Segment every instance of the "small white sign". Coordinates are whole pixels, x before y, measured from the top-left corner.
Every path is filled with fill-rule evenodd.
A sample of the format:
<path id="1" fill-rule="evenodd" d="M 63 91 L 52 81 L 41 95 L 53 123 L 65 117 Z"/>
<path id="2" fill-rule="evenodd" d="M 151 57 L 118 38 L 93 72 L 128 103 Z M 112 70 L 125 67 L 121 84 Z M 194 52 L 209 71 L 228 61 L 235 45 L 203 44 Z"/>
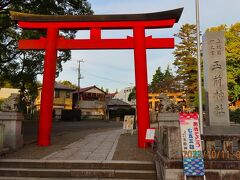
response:
<path id="1" fill-rule="evenodd" d="M 155 129 L 147 129 L 146 134 L 145 140 L 147 140 L 154 141 L 155 133 Z"/>

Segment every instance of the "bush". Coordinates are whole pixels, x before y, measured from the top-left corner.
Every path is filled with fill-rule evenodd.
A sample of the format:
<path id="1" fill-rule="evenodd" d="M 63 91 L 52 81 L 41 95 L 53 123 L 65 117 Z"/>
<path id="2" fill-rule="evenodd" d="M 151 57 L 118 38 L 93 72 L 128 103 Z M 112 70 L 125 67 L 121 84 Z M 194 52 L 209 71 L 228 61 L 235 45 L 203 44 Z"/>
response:
<path id="1" fill-rule="evenodd" d="M 230 121 L 237 123 L 240 123 L 240 108 L 237 109 L 233 111 L 230 111 Z"/>

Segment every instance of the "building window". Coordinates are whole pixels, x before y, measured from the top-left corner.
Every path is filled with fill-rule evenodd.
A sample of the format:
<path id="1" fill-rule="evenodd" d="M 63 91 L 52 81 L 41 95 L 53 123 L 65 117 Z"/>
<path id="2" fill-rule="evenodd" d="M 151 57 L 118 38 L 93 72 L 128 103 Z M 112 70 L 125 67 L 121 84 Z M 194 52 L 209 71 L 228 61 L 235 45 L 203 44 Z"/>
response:
<path id="1" fill-rule="evenodd" d="M 59 90 L 55 90 L 54 92 L 54 96 L 55 98 L 59 98 L 60 96 L 60 91 Z"/>
<path id="2" fill-rule="evenodd" d="M 67 91 L 66 94 L 66 98 L 70 98 L 70 92 Z"/>

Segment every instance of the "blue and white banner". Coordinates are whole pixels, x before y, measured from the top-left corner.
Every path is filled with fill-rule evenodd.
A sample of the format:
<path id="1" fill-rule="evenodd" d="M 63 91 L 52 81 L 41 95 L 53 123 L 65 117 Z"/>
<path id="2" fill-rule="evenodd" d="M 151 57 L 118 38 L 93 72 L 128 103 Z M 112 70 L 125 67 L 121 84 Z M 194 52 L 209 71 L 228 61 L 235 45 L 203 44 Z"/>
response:
<path id="1" fill-rule="evenodd" d="M 187 176 L 204 176 L 205 172 L 203 156 L 201 143 L 201 139 L 199 125 L 198 114 L 196 113 L 180 113 L 179 116 L 181 133 L 182 147 L 183 158 L 184 174 Z"/>

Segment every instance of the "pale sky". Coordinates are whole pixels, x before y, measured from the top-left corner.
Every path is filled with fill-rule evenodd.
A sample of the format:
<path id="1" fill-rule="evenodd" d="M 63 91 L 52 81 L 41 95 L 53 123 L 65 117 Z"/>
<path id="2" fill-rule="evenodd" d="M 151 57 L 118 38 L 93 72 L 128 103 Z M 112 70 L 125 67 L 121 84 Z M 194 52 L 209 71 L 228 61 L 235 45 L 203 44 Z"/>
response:
<path id="1" fill-rule="evenodd" d="M 72 51 L 72 60 L 64 64 L 63 65 L 63 70 L 60 74 L 57 80 L 68 80 L 77 85 L 77 60 L 82 59 L 85 61 L 81 64 L 81 74 L 84 78 L 81 81 L 81 87 L 85 87 L 93 85 L 106 88 L 113 92 L 117 89 L 120 90 L 128 86 L 132 86 L 135 84 L 134 69 L 134 61 L 133 50 L 82 50 L 76 51 Z M 173 37 L 174 34 L 178 32 L 181 26 L 186 23 L 195 24 L 195 0 L 88 0 L 91 4 L 92 8 L 96 14 L 113 14 L 146 13 L 164 11 L 182 7 L 184 7 L 183 13 L 179 21 L 173 28 L 147 31 L 145 35 L 153 35 L 153 37 Z M 240 0 L 200 0 L 200 28 L 203 33 L 207 28 L 224 24 L 230 25 L 240 21 L 240 15 L 239 10 L 240 4 Z M 148 76 L 148 82 L 150 83 L 153 75 L 158 66 L 160 66 L 164 72 L 168 64 L 174 69 L 172 63 L 174 60 L 172 53 L 174 49 L 164 49 L 162 50 L 147 50 Z M 121 31 L 115 31 L 114 32 L 110 31 L 102 31 L 102 37 L 105 38 L 114 37 L 123 38 L 133 33 L 127 30 Z M 89 32 L 85 31 L 77 33 L 77 38 L 84 38 L 89 37 Z M 176 39 L 175 42 L 179 40 Z"/>

